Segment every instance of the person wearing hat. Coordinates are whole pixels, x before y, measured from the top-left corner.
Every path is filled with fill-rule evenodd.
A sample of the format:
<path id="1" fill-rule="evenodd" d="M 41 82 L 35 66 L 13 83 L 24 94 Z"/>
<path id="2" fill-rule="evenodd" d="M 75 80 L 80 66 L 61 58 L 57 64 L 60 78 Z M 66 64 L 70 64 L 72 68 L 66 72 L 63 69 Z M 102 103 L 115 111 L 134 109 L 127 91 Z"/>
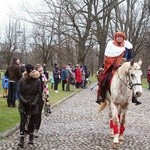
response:
<path id="1" fill-rule="evenodd" d="M 38 71 L 37 72 L 31 64 L 27 64 L 29 65 L 26 65 L 26 70 L 23 74 L 23 77 L 20 79 L 18 91 L 19 104 L 18 108 L 20 115 L 20 140 L 17 146 L 24 147 L 24 139 L 25 133 L 29 134 L 29 144 L 33 144 L 33 136 L 35 120 L 35 116 L 38 114 L 39 110 L 38 105 L 37 106 L 41 93 L 41 82 L 39 78 L 40 75 Z M 28 125 L 26 125 L 28 120 L 27 117 L 29 118 Z M 27 126 L 27 130 L 26 128 Z M 28 117 L 29 116 L 31 117 Z"/>
<path id="2" fill-rule="evenodd" d="M 127 60 L 129 61 L 132 57 L 133 59 L 133 55 L 131 55 L 131 51 L 133 47 L 131 43 L 130 42 L 125 40 L 126 39 L 126 35 L 122 32 L 118 31 L 120 32 L 115 33 L 114 38 L 114 40 L 108 42 L 108 43 L 105 50 L 104 57 L 104 68 L 103 72 L 100 77 L 99 86 L 97 93 L 97 98 L 96 102 L 99 104 L 105 101 L 106 93 L 110 85 L 110 81 L 113 75 L 123 62 L 123 61 Z M 134 96 L 131 101 L 137 105 L 141 104 Z"/>

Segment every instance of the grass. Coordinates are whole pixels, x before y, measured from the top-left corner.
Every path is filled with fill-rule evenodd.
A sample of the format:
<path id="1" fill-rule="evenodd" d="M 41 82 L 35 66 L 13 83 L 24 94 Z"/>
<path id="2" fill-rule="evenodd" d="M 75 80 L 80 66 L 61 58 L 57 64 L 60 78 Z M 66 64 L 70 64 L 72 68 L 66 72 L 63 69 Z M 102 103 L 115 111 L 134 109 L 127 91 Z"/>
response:
<path id="1" fill-rule="evenodd" d="M 7 99 L 2 98 L 2 92 L 1 79 L 0 81 L 0 133 L 1 133 L 13 127 L 17 124 L 19 123 L 19 118 L 20 120 L 19 115 L 18 108 L 11 108 L 7 107 Z M 60 83 L 58 87 L 59 93 L 55 93 L 53 89 L 50 89 L 50 84 L 49 86 L 49 90 L 50 94 L 48 95 L 50 95 L 49 100 L 51 104 L 54 104 L 64 98 L 70 95 L 79 91 L 81 89 L 77 89 L 72 86 L 71 87 L 71 91 L 65 92 L 67 91 L 62 91 L 61 89 L 61 85 Z M 91 76 L 90 80 L 93 82 L 91 83 L 96 82 L 96 78 L 92 78 Z M 18 105 L 18 100 L 16 104 Z"/>
<path id="2" fill-rule="evenodd" d="M 9 108 L 7 107 L 7 103 L 6 99 L 4 99 L 0 98 L 0 133 L 4 131 L 9 128 L 13 127 L 17 124 L 19 120 L 19 116 L 18 109 L 16 108 Z"/>

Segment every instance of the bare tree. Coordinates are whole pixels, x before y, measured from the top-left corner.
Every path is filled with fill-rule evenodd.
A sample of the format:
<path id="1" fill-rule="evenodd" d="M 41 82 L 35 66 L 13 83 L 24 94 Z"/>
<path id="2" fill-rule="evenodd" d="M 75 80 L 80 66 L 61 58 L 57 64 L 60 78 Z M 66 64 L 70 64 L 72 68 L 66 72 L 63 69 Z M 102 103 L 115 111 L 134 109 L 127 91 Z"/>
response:
<path id="1" fill-rule="evenodd" d="M 18 50 L 18 44 L 20 41 L 19 42 L 20 38 L 19 40 L 20 33 L 19 29 L 20 23 L 20 21 L 18 25 L 18 20 L 14 21 L 10 20 L 8 26 L 7 28 L 6 26 L 5 34 L 3 38 L 3 40 L 0 45 L 1 47 L 1 53 L 2 57 L 5 61 L 5 62 L 7 65 L 11 65 L 10 64 L 12 58 Z"/>
<path id="2" fill-rule="evenodd" d="M 55 49 L 54 48 L 55 44 L 53 40 L 54 36 L 54 34 L 52 31 L 51 33 L 47 31 L 44 25 L 42 26 L 38 26 L 38 29 L 37 26 L 34 30 L 33 37 L 34 42 L 32 42 L 32 49 L 36 51 L 34 52 L 41 52 L 38 54 L 40 54 L 42 61 L 42 63 L 46 63 L 47 64 L 50 60 L 54 54 L 55 53 Z"/>
<path id="3" fill-rule="evenodd" d="M 92 0 L 83 0 L 79 2 L 80 1 L 75 1 L 65 0 L 57 1 L 57 6 L 56 3 L 51 3 L 53 2 L 49 0 L 45 0 L 46 3 L 50 6 L 52 6 L 58 9 L 62 8 L 61 9 L 61 16 L 65 16 L 65 18 L 68 18 L 67 22 L 63 22 L 65 21 L 62 19 L 58 22 L 61 23 L 61 26 L 67 26 L 67 28 L 62 28 L 64 29 L 58 32 L 68 37 L 72 38 L 75 42 L 77 46 L 77 60 L 80 64 L 84 64 L 84 61 L 88 50 L 87 45 L 90 43 L 87 43 L 87 40 L 89 36 L 91 25 L 93 20 L 92 15 Z M 55 21 L 59 19 L 57 18 L 55 18 Z M 56 30 L 59 29 L 58 27 Z M 67 30 L 64 30 L 65 29 Z"/>
<path id="4" fill-rule="evenodd" d="M 113 20 L 114 22 L 113 26 L 115 26 L 116 30 L 120 30 L 125 32 L 129 41 L 131 41 L 134 47 L 134 54 L 135 56 L 140 53 L 141 53 L 145 42 L 148 37 L 149 30 L 150 24 L 150 18 L 148 6 L 149 0 L 140 1 L 138 0 L 129 0 L 123 5 L 117 6 L 115 10 L 116 16 L 116 17 L 118 17 Z"/>
<path id="5" fill-rule="evenodd" d="M 99 53 L 97 55 L 99 58 L 99 63 L 98 67 L 99 67 L 103 64 L 104 52 L 106 45 L 107 40 L 108 38 L 108 34 L 110 31 L 110 24 L 112 17 L 111 19 L 112 10 L 117 6 L 123 2 L 125 0 L 105 0 L 101 1 L 97 0 L 94 0 L 93 3 L 94 10 L 94 14 L 93 19 L 94 17 L 95 28 L 93 28 L 95 36 L 96 36 L 98 44 L 99 44 Z"/>

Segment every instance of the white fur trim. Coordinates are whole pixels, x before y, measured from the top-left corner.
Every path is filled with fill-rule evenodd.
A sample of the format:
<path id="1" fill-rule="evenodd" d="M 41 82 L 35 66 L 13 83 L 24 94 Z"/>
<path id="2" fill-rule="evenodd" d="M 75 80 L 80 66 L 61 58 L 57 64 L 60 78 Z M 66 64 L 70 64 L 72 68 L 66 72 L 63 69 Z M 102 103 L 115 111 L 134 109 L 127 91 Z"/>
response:
<path id="1" fill-rule="evenodd" d="M 125 47 L 118 47 L 113 44 L 113 41 L 109 41 L 105 50 L 105 54 L 104 55 L 108 57 L 116 57 L 120 55 L 125 51 Z"/>
<path id="2" fill-rule="evenodd" d="M 125 41 L 125 48 L 130 49 L 134 48 L 133 47 L 133 46 L 129 41 Z"/>
<path id="3" fill-rule="evenodd" d="M 115 41 L 109 41 L 106 47 L 104 55 L 108 57 L 116 57 L 122 54 L 125 50 L 125 48 L 132 49 L 133 48 L 132 44 L 128 41 L 125 41 L 124 47 L 119 47 L 114 45 L 113 42 Z"/>

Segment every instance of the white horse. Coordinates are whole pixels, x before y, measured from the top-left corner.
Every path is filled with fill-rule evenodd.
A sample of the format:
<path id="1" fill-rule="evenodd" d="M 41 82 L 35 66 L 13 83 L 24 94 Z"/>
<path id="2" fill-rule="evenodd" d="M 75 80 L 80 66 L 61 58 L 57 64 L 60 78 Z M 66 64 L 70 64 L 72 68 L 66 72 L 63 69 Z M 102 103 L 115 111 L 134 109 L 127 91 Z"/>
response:
<path id="1" fill-rule="evenodd" d="M 113 142 L 114 146 L 118 146 L 119 140 L 123 140 L 123 134 L 125 130 L 125 119 L 127 110 L 129 105 L 129 101 L 133 100 L 132 99 L 132 96 L 136 97 L 140 97 L 141 96 L 143 91 L 141 82 L 141 78 L 142 74 L 141 67 L 142 61 L 140 60 L 137 62 L 132 62 L 134 61 L 129 62 L 125 62 L 121 67 L 120 66 L 114 75 L 111 82 L 110 91 L 107 91 L 106 98 L 105 102 L 100 104 L 99 111 L 102 111 L 108 103 L 109 108 L 110 112 L 109 114 L 110 120 L 110 127 L 111 131 L 110 135 L 112 136 L 113 134 Z"/>

